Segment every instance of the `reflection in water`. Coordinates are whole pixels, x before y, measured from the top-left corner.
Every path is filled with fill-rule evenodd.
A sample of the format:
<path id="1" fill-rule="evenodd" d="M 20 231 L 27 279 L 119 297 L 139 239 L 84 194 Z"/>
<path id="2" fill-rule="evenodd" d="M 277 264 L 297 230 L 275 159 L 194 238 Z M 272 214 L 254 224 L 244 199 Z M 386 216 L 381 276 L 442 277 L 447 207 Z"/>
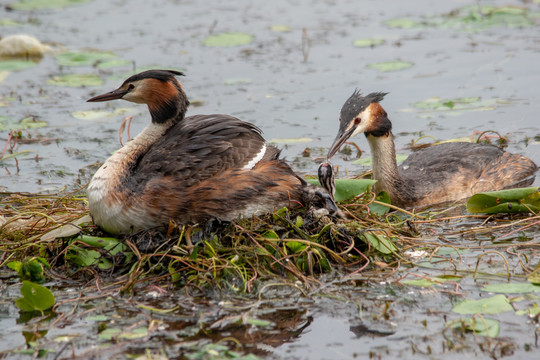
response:
<path id="1" fill-rule="evenodd" d="M 368 353 L 370 348 L 367 344 L 375 344 L 374 338 L 383 338 L 394 333 L 392 329 L 386 330 L 375 330 L 368 328 L 365 324 L 355 325 L 349 325 L 349 319 L 341 317 L 333 317 L 326 315 L 319 315 L 313 321 L 307 330 L 302 334 L 293 342 L 289 342 L 275 349 L 274 354 L 281 358 L 286 358 L 291 354 L 303 353 L 303 358 L 316 359 L 348 359 L 364 352 Z M 387 341 L 383 339 L 380 344 L 383 344 Z"/>

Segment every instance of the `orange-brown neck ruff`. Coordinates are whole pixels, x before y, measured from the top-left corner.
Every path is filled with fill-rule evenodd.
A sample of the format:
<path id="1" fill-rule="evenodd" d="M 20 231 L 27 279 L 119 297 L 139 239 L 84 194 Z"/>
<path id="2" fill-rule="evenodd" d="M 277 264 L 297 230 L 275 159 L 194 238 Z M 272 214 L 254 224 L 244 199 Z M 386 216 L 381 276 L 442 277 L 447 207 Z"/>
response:
<path id="1" fill-rule="evenodd" d="M 142 91 L 145 93 L 145 101 L 147 104 L 154 123 L 163 123 L 169 119 L 178 117 L 183 118 L 189 104 L 186 96 L 181 86 L 176 80 L 170 81 L 163 81 L 155 79 L 146 79 L 144 83 L 144 87 Z"/>
<path id="2" fill-rule="evenodd" d="M 372 135 L 376 137 L 385 136 L 390 134 L 392 127 L 392 125 L 388 117 L 386 112 L 379 103 L 371 103 L 366 111 L 369 115 L 369 119 L 367 119 L 368 125 L 365 131 L 365 136 Z"/>

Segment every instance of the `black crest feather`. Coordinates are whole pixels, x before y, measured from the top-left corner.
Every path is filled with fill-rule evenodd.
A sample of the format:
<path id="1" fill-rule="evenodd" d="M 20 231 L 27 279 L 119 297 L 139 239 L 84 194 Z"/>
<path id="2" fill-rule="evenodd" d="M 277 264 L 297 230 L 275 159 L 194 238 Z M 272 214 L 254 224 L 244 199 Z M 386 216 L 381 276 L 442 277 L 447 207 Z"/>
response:
<path id="1" fill-rule="evenodd" d="M 341 119 L 347 123 L 368 107 L 372 103 L 377 103 L 383 100 L 385 95 L 389 94 L 382 92 L 377 92 L 371 93 L 366 96 L 362 96 L 360 90 L 356 89 L 353 93 L 344 104 L 341 110 Z"/>
<path id="2" fill-rule="evenodd" d="M 176 76 L 185 76 L 185 74 L 179 71 L 173 70 L 159 70 L 154 69 L 150 70 L 144 71 L 143 72 L 133 75 L 124 81 L 124 84 L 130 82 L 151 78 L 166 82 L 171 80 Z"/>

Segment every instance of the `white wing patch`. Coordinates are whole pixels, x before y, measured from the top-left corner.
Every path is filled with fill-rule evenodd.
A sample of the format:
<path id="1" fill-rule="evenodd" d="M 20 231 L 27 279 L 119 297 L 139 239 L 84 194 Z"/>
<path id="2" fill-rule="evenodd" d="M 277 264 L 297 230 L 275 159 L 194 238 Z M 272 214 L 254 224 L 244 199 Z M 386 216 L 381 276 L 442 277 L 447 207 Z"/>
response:
<path id="1" fill-rule="evenodd" d="M 251 170 L 263 157 L 265 153 L 267 148 L 265 144 L 264 143 L 259 153 L 250 161 L 242 168 L 245 170 Z"/>

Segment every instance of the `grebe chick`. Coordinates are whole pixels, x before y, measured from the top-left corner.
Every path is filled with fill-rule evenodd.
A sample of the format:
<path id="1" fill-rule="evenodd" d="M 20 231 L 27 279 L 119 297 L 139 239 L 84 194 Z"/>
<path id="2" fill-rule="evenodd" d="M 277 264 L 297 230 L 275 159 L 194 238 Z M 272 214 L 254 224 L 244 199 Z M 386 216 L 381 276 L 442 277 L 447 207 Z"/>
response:
<path id="1" fill-rule="evenodd" d="M 416 207 L 462 199 L 478 192 L 489 191 L 513 187 L 531 185 L 538 169 L 533 161 L 521 155 L 508 153 L 497 146 L 462 142 L 445 143 L 420 150 L 411 154 L 398 168 L 395 155 L 395 147 L 391 130 L 392 125 L 385 111 L 379 103 L 387 93 L 372 93 L 364 97 L 356 90 L 342 107 L 340 115 L 340 128 L 327 156 L 332 157 L 347 139 L 360 133 L 364 133 L 370 146 L 373 166 L 373 178 L 377 180 L 373 188 L 375 192 L 386 191 L 389 195 L 393 204 L 402 207 Z"/>
<path id="2" fill-rule="evenodd" d="M 151 123 L 137 136 L 116 152 L 100 167 L 91 180 L 87 190 L 90 212 L 95 224 L 111 234 L 125 233 L 156 228 L 166 228 L 171 221 L 181 224 L 199 223 L 214 219 L 229 221 L 237 217 L 269 212 L 282 207 L 317 202 L 329 207 L 329 211 L 338 210 L 329 195 L 322 189 L 308 184 L 294 173 L 285 161 L 279 158 L 280 151 L 276 147 L 266 145 L 260 130 L 255 126 L 228 115 L 199 115 L 184 117 L 189 103 L 181 84 L 174 78 L 183 73 L 170 70 L 149 70 L 130 77 L 116 90 L 91 98 L 88 102 L 98 102 L 118 99 L 147 104 L 151 117 Z"/>

